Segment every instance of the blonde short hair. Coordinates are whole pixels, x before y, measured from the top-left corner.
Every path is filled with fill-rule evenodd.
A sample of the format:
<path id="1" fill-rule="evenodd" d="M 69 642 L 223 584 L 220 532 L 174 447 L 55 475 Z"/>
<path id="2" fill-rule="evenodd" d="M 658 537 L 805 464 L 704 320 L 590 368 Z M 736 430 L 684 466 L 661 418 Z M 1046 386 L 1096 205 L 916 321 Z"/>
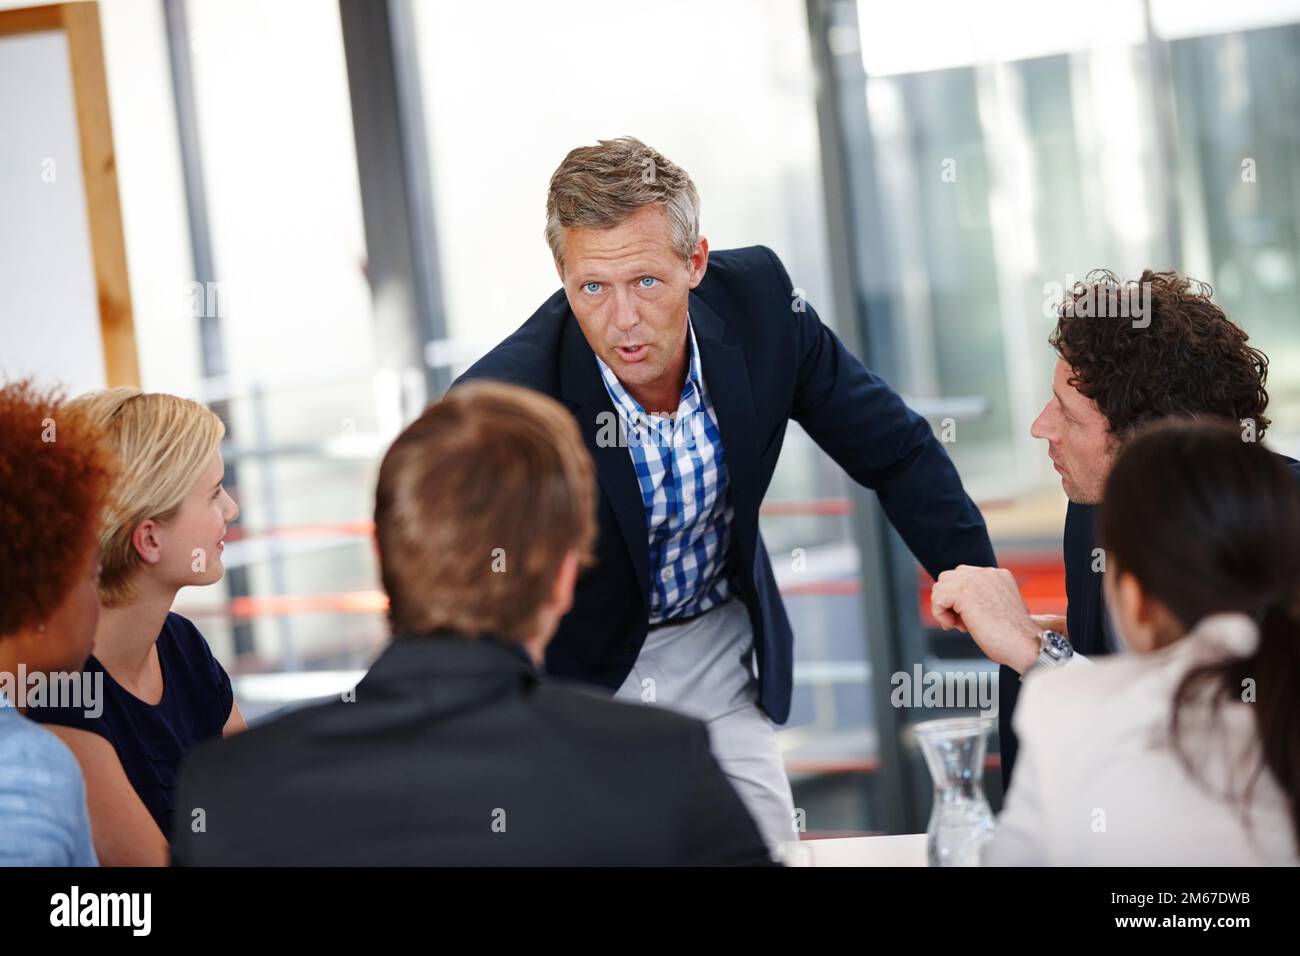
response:
<path id="1" fill-rule="evenodd" d="M 514 641 L 527 639 L 567 553 L 577 552 L 583 565 L 589 564 L 596 535 L 596 484 L 593 464 L 573 416 L 556 401 L 537 392 L 502 383 L 482 381 L 458 386 L 429 408 L 398 437 L 381 462 L 376 495 L 375 524 L 383 585 L 390 601 L 390 623 L 396 635 L 445 630 L 468 636 L 492 634 Z"/>
<path id="2" fill-rule="evenodd" d="M 220 446 L 225 433 L 224 422 L 208 408 L 196 402 L 168 394 L 143 392 L 133 387 L 119 387 L 78 397 L 69 405 L 88 418 L 102 431 L 104 443 L 116 456 L 119 470 L 105 513 L 100 539 L 101 577 L 99 587 L 100 603 L 107 607 L 126 605 L 137 595 L 131 579 L 143 563 L 132 541 L 135 528 L 148 518 L 160 523 L 171 521 Z"/>
<path id="3" fill-rule="evenodd" d="M 550 180 L 547 201 L 546 239 L 556 263 L 563 263 L 563 229 L 573 227 L 608 228 L 619 224 L 640 207 L 655 204 L 663 205 L 670 227 L 674 249 L 683 260 L 690 260 L 699 239 L 700 200 L 695 186 L 687 172 L 635 137 L 626 136 L 611 140 L 601 140 L 594 146 L 576 148 L 568 153 Z"/>

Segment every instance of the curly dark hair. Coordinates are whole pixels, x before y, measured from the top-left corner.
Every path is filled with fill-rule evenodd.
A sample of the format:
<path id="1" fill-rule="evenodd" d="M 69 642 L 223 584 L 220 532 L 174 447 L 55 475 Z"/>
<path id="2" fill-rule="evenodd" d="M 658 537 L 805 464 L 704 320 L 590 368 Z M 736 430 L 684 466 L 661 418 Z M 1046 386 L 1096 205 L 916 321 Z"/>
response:
<path id="1" fill-rule="evenodd" d="M 1065 293 L 1049 343 L 1072 369 L 1070 384 L 1096 403 L 1106 418 L 1112 435 L 1125 440 L 1146 422 L 1173 416 L 1203 416 L 1254 421 L 1256 437 L 1262 437 L 1268 426 L 1266 382 L 1268 359 L 1262 352 L 1247 345 L 1248 336 L 1211 300 L 1210 285 L 1170 272 L 1144 271 L 1137 281 L 1123 282 L 1108 270 L 1095 270 Z M 1127 301 L 1132 308 L 1121 318 L 1113 306 Z M 1139 306 L 1146 310 L 1137 323 L 1130 318 Z"/>
<path id="2" fill-rule="evenodd" d="M 101 441 L 99 431 L 82 415 L 66 407 L 57 393 L 37 391 L 28 381 L 0 385 L 0 570 L 0 638 L 36 626 L 50 617 L 64 601 L 81 571 L 87 551 L 96 547 L 102 511 L 115 473 L 115 461 Z"/>

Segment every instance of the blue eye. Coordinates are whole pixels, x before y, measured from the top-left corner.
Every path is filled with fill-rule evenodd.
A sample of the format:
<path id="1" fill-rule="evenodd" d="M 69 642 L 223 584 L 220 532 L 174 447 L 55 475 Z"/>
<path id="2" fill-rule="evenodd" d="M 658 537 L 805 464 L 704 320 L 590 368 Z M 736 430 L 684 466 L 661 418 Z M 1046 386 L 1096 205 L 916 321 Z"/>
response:
<path id="1" fill-rule="evenodd" d="M 583 291 L 589 294 L 594 294 L 600 290 L 600 283 L 596 282 L 588 282 L 583 285 Z"/>
<path id="2" fill-rule="evenodd" d="M 639 279 L 639 285 L 643 288 L 651 288 L 660 281 L 653 277 L 647 276 Z"/>

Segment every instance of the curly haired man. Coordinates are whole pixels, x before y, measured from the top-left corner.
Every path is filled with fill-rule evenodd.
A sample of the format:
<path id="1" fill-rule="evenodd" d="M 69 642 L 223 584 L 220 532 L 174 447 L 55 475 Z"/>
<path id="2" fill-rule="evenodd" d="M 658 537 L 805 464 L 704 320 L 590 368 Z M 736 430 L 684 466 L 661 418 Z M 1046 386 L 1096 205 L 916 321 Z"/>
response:
<path id="1" fill-rule="evenodd" d="M 1124 282 L 1108 271 L 1097 270 L 1068 290 L 1049 341 L 1057 353 L 1051 396 L 1030 429 L 1033 436 L 1048 442 L 1048 452 L 1069 500 L 1063 540 L 1068 606 L 1066 617 L 1030 616 L 1011 575 L 1006 570 L 965 566 L 941 573 L 932 591 L 932 608 L 941 626 L 966 630 L 990 659 L 1002 665 L 999 686 L 999 728 L 1003 785 L 1009 787 L 1018 748 L 1011 721 L 1020 689 L 1019 677 L 1031 668 L 1060 666 L 1075 657 L 1113 653 L 1123 649 L 1110 624 L 1103 597 L 1104 555 L 1095 548 L 1094 513 L 1119 450 L 1148 423 L 1173 417 L 1229 419 L 1239 424 L 1244 441 L 1261 440 L 1267 428 L 1267 356 L 1247 344 L 1248 337 L 1212 300 L 1209 286 L 1173 272 L 1145 271 L 1137 281 Z M 1105 307 L 1140 303 L 1136 321 L 1132 309 Z M 1300 464 L 1287 460 L 1300 478 Z"/>

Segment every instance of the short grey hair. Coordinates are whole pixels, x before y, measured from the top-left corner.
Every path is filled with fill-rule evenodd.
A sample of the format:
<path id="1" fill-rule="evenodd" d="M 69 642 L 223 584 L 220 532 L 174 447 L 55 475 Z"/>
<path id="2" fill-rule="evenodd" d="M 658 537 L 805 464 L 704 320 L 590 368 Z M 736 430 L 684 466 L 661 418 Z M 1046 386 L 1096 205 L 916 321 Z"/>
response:
<path id="1" fill-rule="evenodd" d="M 674 248 L 684 260 L 689 260 L 699 240 L 699 195 L 687 172 L 635 137 L 625 136 L 570 151 L 551 177 L 547 199 L 546 239 L 556 262 L 563 263 L 563 229 L 574 227 L 610 228 L 619 224 L 640 207 L 655 204 L 663 205 L 669 221 Z"/>

